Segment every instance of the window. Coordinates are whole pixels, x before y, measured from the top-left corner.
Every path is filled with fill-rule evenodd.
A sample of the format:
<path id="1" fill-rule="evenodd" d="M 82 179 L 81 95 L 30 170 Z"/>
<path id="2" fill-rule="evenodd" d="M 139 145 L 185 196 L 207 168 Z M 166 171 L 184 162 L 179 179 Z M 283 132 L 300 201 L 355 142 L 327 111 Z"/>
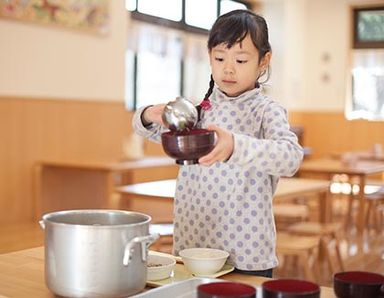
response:
<path id="1" fill-rule="evenodd" d="M 384 6 L 382 7 L 360 8 L 353 11 L 353 38 L 352 61 L 350 91 L 351 96 L 346 108 L 346 115 L 348 119 L 384 120 L 384 25 Z"/>
<path id="2" fill-rule="evenodd" d="M 244 3 L 228 0 L 222 0 L 221 2 L 220 11 L 220 15 L 224 14 L 231 11 L 239 9 L 247 9 L 247 7 Z"/>
<path id="3" fill-rule="evenodd" d="M 384 6 L 382 7 L 354 9 L 354 48 L 384 48 Z"/>
<path id="4" fill-rule="evenodd" d="M 128 11 L 132 11 L 136 10 L 137 6 L 136 5 L 136 0 L 126 0 L 125 2 L 125 6 Z"/>
<path id="5" fill-rule="evenodd" d="M 126 75 L 126 84 L 125 101 L 128 109 L 134 109 L 149 104 L 164 103 L 181 95 L 198 104 L 202 99 L 208 88 L 210 77 L 210 71 L 206 44 L 208 32 L 218 15 L 236 9 L 247 9 L 246 5 L 240 1 L 224 0 L 126 0 L 126 7 L 131 13 L 131 17 L 125 67 Z"/>
<path id="6" fill-rule="evenodd" d="M 182 17 L 182 2 L 179 0 L 164 0 L 160 1 L 146 0 L 139 0 L 138 3 L 138 12 L 174 21 L 180 21 Z"/>
<path id="7" fill-rule="evenodd" d="M 153 104 L 154 101 L 165 102 L 178 96 L 180 91 L 179 83 L 180 79 L 180 71 L 179 73 L 180 60 L 169 55 L 162 57 L 157 54 L 148 52 L 137 53 L 137 98 L 140 99 L 140 105 L 148 105 Z"/>
<path id="8" fill-rule="evenodd" d="M 209 30 L 217 17 L 217 13 L 218 1 L 214 0 L 185 0 L 185 21 L 187 25 L 189 25 Z M 204 7 L 204 9 L 201 8 Z"/>

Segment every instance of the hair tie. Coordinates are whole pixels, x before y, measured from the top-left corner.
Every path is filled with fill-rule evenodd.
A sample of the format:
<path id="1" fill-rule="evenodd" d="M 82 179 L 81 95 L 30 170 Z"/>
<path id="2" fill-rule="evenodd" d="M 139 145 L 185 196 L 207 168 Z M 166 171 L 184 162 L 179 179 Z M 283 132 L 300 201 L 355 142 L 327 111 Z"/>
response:
<path id="1" fill-rule="evenodd" d="M 207 98 L 206 98 L 198 105 L 204 110 L 209 110 L 212 106 L 210 100 Z"/>

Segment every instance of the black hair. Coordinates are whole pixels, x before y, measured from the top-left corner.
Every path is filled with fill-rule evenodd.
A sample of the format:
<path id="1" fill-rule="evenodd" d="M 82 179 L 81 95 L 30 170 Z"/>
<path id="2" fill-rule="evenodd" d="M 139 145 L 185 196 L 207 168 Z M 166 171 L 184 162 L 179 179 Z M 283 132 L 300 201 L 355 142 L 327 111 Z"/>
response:
<path id="1" fill-rule="evenodd" d="M 235 44 L 242 41 L 249 34 L 254 45 L 258 50 L 260 60 L 269 52 L 271 52 L 271 47 L 269 41 L 267 23 L 263 17 L 248 10 L 234 10 L 220 16 L 213 25 L 210 31 L 207 45 L 210 52 L 215 46 L 223 43 L 226 44 L 227 48 L 231 48 Z M 214 83 L 212 75 L 211 76 L 210 85 L 204 99 L 208 99 L 213 90 Z M 259 88 L 259 83 L 257 80 L 254 85 Z M 260 76 L 265 75 L 264 71 Z"/>

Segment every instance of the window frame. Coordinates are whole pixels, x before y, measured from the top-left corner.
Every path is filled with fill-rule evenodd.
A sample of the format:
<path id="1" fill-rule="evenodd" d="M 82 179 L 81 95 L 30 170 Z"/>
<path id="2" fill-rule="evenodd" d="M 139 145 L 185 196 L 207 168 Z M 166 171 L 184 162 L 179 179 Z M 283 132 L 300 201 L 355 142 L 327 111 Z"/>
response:
<path id="1" fill-rule="evenodd" d="M 188 33 L 192 33 L 204 35 L 208 35 L 209 30 L 197 27 L 190 25 L 185 22 L 185 0 L 181 0 L 182 2 L 182 19 L 179 21 L 175 21 L 139 12 L 138 9 L 138 1 L 141 0 L 136 0 L 136 9 L 132 11 L 127 11 L 132 19 L 135 20 L 148 23 L 153 24 L 167 28 L 179 30 Z M 138 74 L 137 76 L 138 68 L 138 63 L 137 54 L 135 51 L 134 55 L 132 85 L 133 83 L 132 106 L 129 102 L 125 105 L 131 107 L 134 112 L 138 107 L 138 97 L 137 99 L 138 92 L 137 87 Z M 185 77 L 184 73 L 185 63 L 184 59 L 181 59 L 180 66 L 180 80 L 179 85 L 181 96 L 184 92 L 184 83 Z M 244 0 L 230 0 L 236 2 L 243 4 L 250 10 L 252 9 L 252 5 L 248 2 Z M 216 17 L 220 16 L 221 4 L 221 0 L 217 0 L 217 10 Z"/>
<path id="2" fill-rule="evenodd" d="M 353 71 L 356 66 L 355 54 L 360 55 L 359 53 L 374 52 L 378 52 L 381 56 L 380 52 L 384 51 L 384 40 L 376 41 L 364 41 L 358 40 L 358 13 L 363 11 L 384 10 L 384 4 L 373 4 L 375 5 L 355 6 L 351 7 L 350 14 L 350 35 L 349 66 L 347 71 L 346 96 L 344 115 L 346 119 L 351 121 L 355 120 L 372 121 L 380 122 L 384 121 L 384 115 L 380 112 L 370 110 L 363 107 L 357 110 L 356 107 L 359 103 L 354 88 L 354 76 Z"/>
<path id="3" fill-rule="evenodd" d="M 359 7 L 354 7 L 353 10 L 353 24 L 352 28 L 353 32 L 353 49 L 355 49 L 384 48 L 384 39 L 380 41 L 365 41 L 359 40 L 358 31 L 358 17 L 360 12 L 373 11 L 380 10 L 384 10 L 384 5 L 375 5 L 377 6 Z"/>
<path id="4" fill-rule="evenodd" d="M 138 1 L 141 0 L 136 0 L 136 10 L 130 11 L 132 19 L 166 27 L 184 31 L 189 32 L 201 34 L 208 34 L 209 30 L 197 27 L 190 25 L 185 22 L 185 0 L 181 0 L 182 2 L 182 19 L 179 21 L 175 21 L 155 16 L 142 13 L 138 11 Z M 246 5 L 247 9 L 251 9 L 252 7 L 247 1 L 241 0 L 231 0 L 231 1 L 240 3 Z M 221 4 L 221 0 L 217 0 L 217 9 L 216 16 L 218 17 L 220 14 Z"/>

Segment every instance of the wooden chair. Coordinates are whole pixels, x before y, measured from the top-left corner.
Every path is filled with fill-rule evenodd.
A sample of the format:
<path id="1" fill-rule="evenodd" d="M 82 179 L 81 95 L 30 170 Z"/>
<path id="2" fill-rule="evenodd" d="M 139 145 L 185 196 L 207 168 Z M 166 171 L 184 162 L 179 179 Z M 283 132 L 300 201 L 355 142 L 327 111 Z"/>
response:
<path id="1" fill-rule="evenodd" d="M 380 203 L 378 207 L 376 208 L 378 219 L 378 226 L 381 227 L 381 231 L 384 231 L 384 203 Z"/>
<path id="2" fill-rule="evenodd" d="M 295 133 L 298 139 L 298 143 L 302 146 L 303 146 L 304 155 L 304 159 L 310 157 L 310 156 L 312 153 L 312 148 L 304 146 L 304 127 L 300 125 L 291 125 L 290 130 L 294 133 Z"/>
<path id="3" fill-rule="evenodd" d="M 316 281 L 315 265 L 317 258 L 319 245 L 320 241 L 320 237 L 316 236 L 305 236 L 293 235 L 288 233 L 282 232 L 277 232 L 277 241 L 276 250 L 280 260 L 281 266 L 281 274 L 283 278 L 288 266 L 289 258 L 294 258 L 298 260 L 298 264 L 301 268 L 304 275 L 304 278 L 312 281 Z"/>
<path id="4" fill-rule="evenodd" d="M 340 247 L 340 243 L 339 239 L 338 234 L 342 226 L 340 223 L 330 223 L 308 222 L 302 222 L 291 225 L 287 228 L 287 232 L 295 235 L 310 236 L 316 236 L 320 237 L 320 251 L 319 256 L 324 254 L 327 260 L 329 266 L 330 272 L 329 276 L 339 271 L 344 271 L 344 264 L 341 256 Z"/>
<path id="5" fill-rule="evenodd" d="M 373 219 L 373 226 L 376 231 L 380 231 L 383 229 L 380 226 L 377 214 L 378 209 L 379 205 L 384 203 L 384 186 L 381 180 L 371 180 L 366 183 L 364 191 L 364 195 L 366 202 L 366 209 L 362 212 L 365 212 L 365 228 L 369 230 L 370 228 L 370 219 Z M 360 210 L 356 210 L 355 206 L 356 200 L 356 195 L 359 191 L 359 180 L 355 177 L 350 178 L 346 175 L 337 175 L 335 183 L 340 183 L 350 185 L 343 192 L 348 200 L 346 214 L 344 222 L 344 227 L 346 230 L 349 229 L 353 222 L 354 217 L 356 212 L 360 212 Z"/>
<path id="6" fill-rule="evenodd" d="M 172 253 L 173 239 L 173 231 L 174 227 L 172 223 L 153 223 L 155 224 L 151 224 L 149 230 L 151 234 L 158 233 L 161 237 L 149 247 L 153 250 L 168 253 Z"/>
<path id="7" fill-rule="evenodd" d="M 384 203 L 384 186 L 381 182 L 373 181 L 369 181 L 365 187 L 364 192 L 364 196 L 366 204 L 366 209 L 362 212 L 365 212 L 365 228 L 368 232 L 372 226 L 376 232 L 380 232 L 383 229 L 380 226 L 378 217 L 378 207 Z M 355 210 L 354 205 L 355 201 L 354 190 L 353 192 L 354 187 L 352 183 L 351 192 L 349 198 L 347 211 L 347 215 L 345 223 L 345 227 L 348 228 L 352 223 L 354 216 L 355 212 L 360 212 L 360 210 Z"/>
<path id="8" fill-rule="evenodd" d="M 292 203 L 277 203 L 273 205 L 273 211 L 277 228 L 279 230 L 284 230 L 287 226 L 296 222 L 307 221 L 309 217 L 309 208 L 307 205 Z"/>
<path id="9" fill-rule="evenodd" d="M 384 207 L 384 186 L 381 186 L 378 190 L 372 193 L 368 194 L 365 195 L 366 203 L 367 206 L 365 220 L 366 218 L 365 226 L 368 232 L 371 226 L 371 220 L 372 222 L 372 226 L 376 232 L 380 232 L 383 231 L 383 215 L 382 215 Z"/>

